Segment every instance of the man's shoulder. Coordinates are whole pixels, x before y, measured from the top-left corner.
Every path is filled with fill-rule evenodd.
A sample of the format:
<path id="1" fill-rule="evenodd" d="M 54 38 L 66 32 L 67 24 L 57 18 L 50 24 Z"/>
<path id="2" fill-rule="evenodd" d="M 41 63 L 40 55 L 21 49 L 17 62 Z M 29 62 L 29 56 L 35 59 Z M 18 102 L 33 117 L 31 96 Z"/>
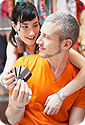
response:
<path id="1" fill-rule="evenodd" d="M 33 61 L 39 58 L 40 58 L 39 54 L 34 54 L 32 55 L 24 56 L 23 59 L 25 62 L 26 60 L 29 61 L 29 60 Z"/>
<path id="2" fill-rule="evenodd" d="M 39 63 L 40 62 L 44 59 L 38 55 L 40 54 L 33 54 L 35 55 L 30 55 L 21 57 L 16 61 L 14 66 L 19 66 L 17 65 L 25 66 L 33 64 L 37 62 Z"/>
<path id="3" fill-rule="evenodd" d="M 70 61 L 71 60 L 68 61 L 68 65 L 69 71 L 70 71 L 76 75 L 79 71 L 79 69 L 73 65 Z"/>
<path id="4" fill-rule="evenodd" d="M 28 63 L 38 62 L 36 63 L 40 62 L 39 63 L 42 61 L 43 63 L 44 58 L 40 57 L 39 54 L 36 54 L 32 55 L 24 56 L 23 59 L 24 62 L 30 62 Z"/>
<path id="5" fill-rule="evenodd" d="M 70 82 L 73 78 L 74 80 L 74 78 L 77 74 L 79 70 L 74 66 L 73 66 L 69 60 L 68 59 L 68 63 L 64 72 L 61 76 L 60 78 L 62 79 L 60 80 L 65 79 L 61 82 L 65 82 L 64 81 L 67 83 L 69 83 L 69 80 Z"/>

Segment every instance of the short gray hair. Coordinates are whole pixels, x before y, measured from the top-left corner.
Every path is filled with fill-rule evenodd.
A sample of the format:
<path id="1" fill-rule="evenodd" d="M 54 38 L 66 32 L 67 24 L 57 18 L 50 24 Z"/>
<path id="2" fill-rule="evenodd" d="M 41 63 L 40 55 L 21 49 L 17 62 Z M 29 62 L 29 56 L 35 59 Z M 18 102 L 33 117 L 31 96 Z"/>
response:
<path id="1" fill-rule="evenodd" d="M 46 18 L 46 22 L 50 22 L 55 23 L 60 26 L 60 28 L 57 33 L 59 36 L 59 38 L 60 42 L 66 39 L 71 39 L 72 40 L 72 44 L 73 46 L 76 41 L 77 41 L 79 34 L 79 25 L 77 21 L 71 14 L 65 13 L 56 13 L 58 12 L 54 13 L 50 15 Z"/>

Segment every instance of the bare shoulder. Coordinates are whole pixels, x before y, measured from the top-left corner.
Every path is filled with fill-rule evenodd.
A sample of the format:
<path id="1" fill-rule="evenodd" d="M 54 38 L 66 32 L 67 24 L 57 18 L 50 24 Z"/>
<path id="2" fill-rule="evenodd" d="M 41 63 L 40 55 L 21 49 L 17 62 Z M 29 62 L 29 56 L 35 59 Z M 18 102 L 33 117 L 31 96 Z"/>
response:
<path id="1" fill-rule="evenodd" d="M 7 52 L 18 53 L 18 51 L 17 47 L 13 46 L 11 42 L 8 42 L 7 48 Z"/>

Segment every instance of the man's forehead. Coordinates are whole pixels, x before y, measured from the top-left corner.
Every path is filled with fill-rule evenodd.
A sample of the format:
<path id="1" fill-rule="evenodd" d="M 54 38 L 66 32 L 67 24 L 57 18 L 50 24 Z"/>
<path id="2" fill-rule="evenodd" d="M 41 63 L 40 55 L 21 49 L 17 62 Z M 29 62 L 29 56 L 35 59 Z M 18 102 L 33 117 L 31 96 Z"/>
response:
<path id="1" fill-rule="evenodd" d="M 45 21 L 42 26 L 41 28 L 41 32 L 46 32 L 51 33 L 49 32 L 53 33 L 58 32 L 56 31 L 60 28 L 59 25 L 55 24 L 57 23 L 49 22 Z"/>
<path id="2" fill-rule="evenodd" d="M 42 28 L 45 27 L 43 28 L 48 27 L 50 29 L 51 29 L 57 24 L 54 23 L 45 21 L 42 26 Z"/>

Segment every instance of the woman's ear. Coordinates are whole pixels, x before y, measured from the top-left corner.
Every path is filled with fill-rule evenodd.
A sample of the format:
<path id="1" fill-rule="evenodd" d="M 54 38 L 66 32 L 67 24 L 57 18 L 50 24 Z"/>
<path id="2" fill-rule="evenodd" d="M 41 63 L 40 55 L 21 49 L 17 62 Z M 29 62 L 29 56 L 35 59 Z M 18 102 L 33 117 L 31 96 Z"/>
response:
<path id="1" fill-rule="evenodd" d="M 63 41 L 62 40 L 62 44 L 63 48 L 67 49 L 71 49 L 70 48 L 72 45 L 72 40 L 71 39 L 67 39 Z"/>
<path id="2" fill-rule="evenodd" d="M 17 27 L 13 21 L 12 20 L 11 25 L 14 29 L 17 33 Z"/>

